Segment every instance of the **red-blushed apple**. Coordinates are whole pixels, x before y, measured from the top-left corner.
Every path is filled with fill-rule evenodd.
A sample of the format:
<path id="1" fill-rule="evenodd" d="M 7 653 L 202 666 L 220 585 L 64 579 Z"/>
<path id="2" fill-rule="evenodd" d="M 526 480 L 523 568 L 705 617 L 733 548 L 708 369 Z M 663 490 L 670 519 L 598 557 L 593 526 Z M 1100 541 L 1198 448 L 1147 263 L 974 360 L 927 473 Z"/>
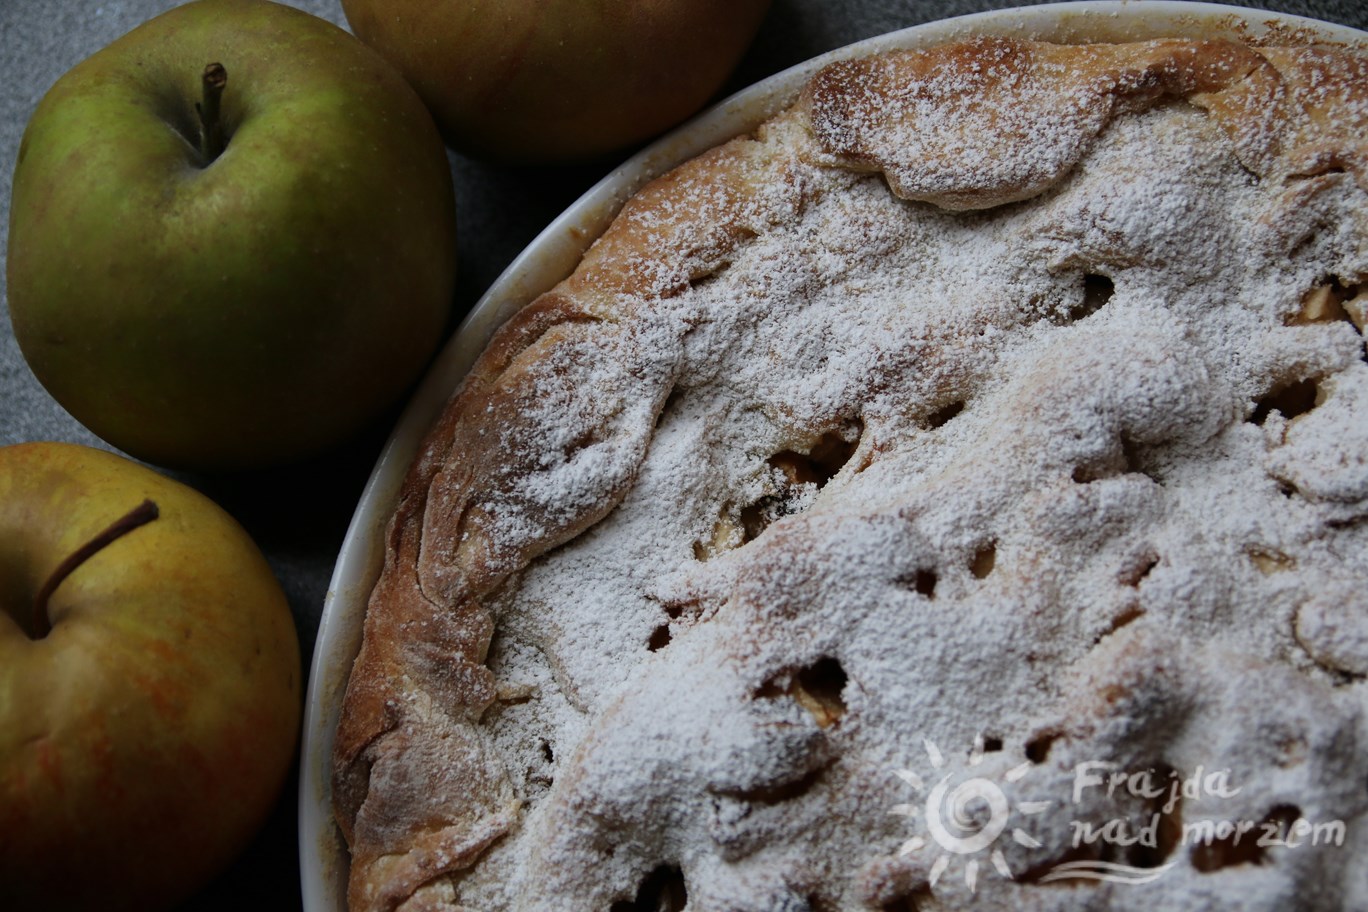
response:
<path id="1" fill-rule="evenodd" d="M 761 0 L 491 0 L 341 0 L 352 30 L 398 66 L 426 102 L 448 142 L 455 148 L 485 157 L 520 162 L 562 161 L 592 157 L 656 135 L 697 111 L 721 86 L 751 42 L 771 1 Z"/>
<path id="2" fill-rule="evenodd" d="M 260 0 L 199 0 L 152 19 L 70 70 L 43 97 L 27 126 L 15 167 L 9 232 L 8 297 L 16 339 L 39 380 L 75 418 L 117 447 L 155 464 L 204 469 L 253 467 L 296 460 L 324 451 L 383 414 L 417 377 L 446 331 L 454 287 L 454 199 L 445 147 L 424 105 L 395 69 L 349 33 L 303 11 Z"/>
<path id="3" fill-rule="evenodd" d="M 236 856 L 267 818 L 293 761 L 301 708 L 299 646 L 286 599 L 260 551 L 234 519 L 193 489 L 115 454 L 71 444 L 39 443 L 0 447 L 0 907 L 9 910 L 158 910 L 186 897 Z"/>

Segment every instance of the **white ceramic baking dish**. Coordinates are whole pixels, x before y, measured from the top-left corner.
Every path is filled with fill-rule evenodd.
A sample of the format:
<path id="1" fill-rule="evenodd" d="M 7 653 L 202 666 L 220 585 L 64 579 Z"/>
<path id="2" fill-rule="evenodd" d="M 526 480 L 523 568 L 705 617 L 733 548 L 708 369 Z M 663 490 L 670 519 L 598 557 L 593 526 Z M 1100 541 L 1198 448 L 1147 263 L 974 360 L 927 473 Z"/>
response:
<path id="1" fill-rule="evenodd" d="M 305 715 L 299 797 L 299 841 L 303 897 L 305 912 L 344 912 L 348 856 L 331 812 L 330 759 L 344 688 L 360 642 L 366 599 L 381 566 L 383 531 L 404 474 L 426 432 L 498 326 L 513 313 L 570 273 L 585 249 L 605 229 L 625 199 L 646 182 L 708 148 L 747 131 L 789 103 L 812 72 L 835 60 L 895 48 L 926 46 L 981 33 L 1065 42 L 1138 40 L 1168 36 L 1228 37 L 1254 41 L 1269 35 L 1294 44 L 1316 41 L 1368 46 L 1368 33 L 1298 17 L 1221 5 L 1160 0 L 1118 0 L 1114 2 L 1068 2 L 982 13 L 924 24 L 864 40 L 813 59 L 767 79 L 731 97 L 649 147 L 606 176 L 546 228 L 497 279 L 444 348 L 403 413 L 375 467 L 355 511 L 331 579 L 313 655 Z"/>

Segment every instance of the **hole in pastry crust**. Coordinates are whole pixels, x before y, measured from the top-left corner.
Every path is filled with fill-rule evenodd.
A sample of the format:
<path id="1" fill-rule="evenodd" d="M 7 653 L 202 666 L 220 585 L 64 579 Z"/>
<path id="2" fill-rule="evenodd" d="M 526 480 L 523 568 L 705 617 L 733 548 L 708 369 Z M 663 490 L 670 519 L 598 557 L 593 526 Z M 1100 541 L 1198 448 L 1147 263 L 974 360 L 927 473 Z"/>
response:
<path id="1" fill-rule="evenodd" d="M 667 616 L 672 620 L 676 620 L 684 616 L 686 612 L 692 616 L 696 616 L 701 608 L 699 599 L 692 597 L 662 601 L 662 606 Z"/>
<path id="2" fill-rule="evenodd" d="M 1114 283 L 1110 277 L 1099 274 L 1085 274 L 1083 278 L 1083 293 L 1080 302 L 1070 309 L 1067 316 L 1070 321 L 1079 321 L 1095 313 L 1110 300 L 1114 293 Z"/>
<path id="3" fill-rule="evenodd" d="M 1246 553 L 1250 560 L 1261 573 L 1268 575 L 1293 569 L 1297 566 L 1294 559 L 1280 551 L 1269 547 L 1254 545 L 1246 548 Z"/>
<path id="4" fill-rule="evenodd" d="M 661 624 L 654 629 L 651 634 L 648 641 L 648 649 L 653 652 L 659 651 L 667 646 L 671 640 L 670 628 L 668 624 Z"/>
<path id="5" fill-rule="evenodd" d="M 740 514 L 741 534 L 740 545 L 754 540 L 773 522 L 785 515 L 789 515 L 792 511 L 788 499 L 782 495 L 770 495 L 742 509 Z"/>
<path id="6" fill-rule="evenodd" d="M 567 462 L 571 461 L 577 453 L 601 443 L 606 439 L 598 428 L 590 428 L 582 432 L 566 445 L 562 452 L 563 459 Z"/>
<path id="7" fill-rule="evenodd" d="M 1060 733 L 1052 731 L 1047 731 L 1037 735 L 1025 744 L 1024 752 L 1027 759 L 1036 764 L 1041 764 L 1047 759 L 1054 742 L 1060 737 Z"/>
<path id="8" fill-rule="evenodd" d="M 1193 867 L 1201 873 L 1211 873 L 1227 868 L 1245 864 L 1260 866 L 1271 863 L 1266 851 L 1266 844 L 1286 840 L 1294 823 L 1302 817 L 1300 809 L 1291 805 L 1280 805 L 1274 807 L 1265 818 L 1252 828 L 1238 825 L 1231 831 L 1220 832 L 1217 828 L 1221 822 L 1213 821 L 1209 827 L 1202 824 L 1190 824 L 1188 838 L 1194 844 L 1190 856 Z"/>
<path id="9" fill-rule="evenodd" d="M 1108 477 L 1107 474 L 1089 466 L 1080 465 L 1075 467 L 1071 475 L 1072 480 L 1076 483 L 1081 484 L 1087 484 L 1105 477 Z"/>
<path id="10" fill-rule="evenodd" d="M 836 902 L 821 894 L 817 893 L 811 893 L 805 897 L 807 912 L 839 912 L 839 907 Z"/>
<path id="11" fill-rule="evenodd" d="M 549 741 L 543 740 L 541 744 L 541 751 L 547 763 L 554 763 L 554 751 L 552 746 Z"/>
<path id="12" fill-rule="evenodd" d="M 800 706 L 811 714 L 821 729 L 834 725 L 844 714 L 847 708 L 842 694 L 849 679 L 839 661 L 832 657 L 823 657 L 790 675 L 781 674 L 772 678 L 761 687 L 757 695 L 761 697 L 772 698 L 784 695 L 792 697 Z"/>
<path id="13" fill-rule="evenodd" d="M 966 404 L 964 400 L 958 400 L 947 405 L 930 415 L 925 420 L 928 427 L 934 429 L 939 428 L 943 426 L 962 412 Z"/>
<path id="14" fill-rule="evenodd" d="M 1256 406 L 1248 420 L 1255 424 L 1263 424 L 1271 413 L 1276 410 L 1286 419 L 1290 421 L 1311 411 L 1324 398 L 1316 378 L 1307 378 L 1278 384 L 1256 402 Z"/>
<path id="15" fill-rule="evenodd" d="M 989 542 L 977 550 L 971 559 L 969 566 L 970 571 L 975 578 L 984 579 L 993 572 L 996 562 L 996 546 L 995 542 Z"/>
<path id="16" fill-rule="evenodd" d="M 793 697 L 812 714 L 820 727 L 824 728 L 834 724 L 844 715 L 846 708 L 842 694 L 849 679 L 836 658 L 824 657 L 811 666 L 800 670 L 794 679 Z"/>
<path id="17" fill-rule="evenodd" d="M 1161 561 L 1157 553 L 1147 550 L 1141 554 L 1134 563 L 1122 568 L 1118 575 L 1118 581 L 1123 585 L 1137 589 L 1143 581 Z"/>
<path id="18" fill-rule="evenodd" d="M 1114 453 L 1099 461 L 1081 464 L 1075 467 L 1071 475 L 1073 481 L 1080 484 L 1085 484 L 1125 474 L 1137 474 L 1144 475 L 1157 484 L 1162 484 L 1162 479 L 1156 474 L 1145 467 L 1140 446 L 1127 433 L 1121 433 L 1118 438 L 1119 454 Z"/>
<path id="19" fill-rule="evenodd" d="M 781 472 L 792 485 L 811 483 L 821 489 L 844 467 L 856 450 L 862 428 L 857 428 L 854 433 L 844 434 L 832 430 L 823 434 L 806 453 L 783 451 L 770 458 L 770 465 Z"/>
<path id="20" fill-rule="evenodd" d="M 1123 467 L 1124 473 L 1145 474 L 1157 482 L 1159 479 L 1146 470 L 1142 462 L 1142 456 L 1139 444 L 1128 434 L 1122 432 L 1120 439 Z"/>
<path id="21" fill-rule="evenodd" d="M 1335 277 L 1313 287 L 1303 296 L 1299 310 L 1285 321 L 1289 325 L 1305 325 L 1334 322 L 1341 320 L 1351 322 L 1361 334 L 1365 331 L 1365 317 L 1368 310 L 1368 292 L 1358 283 L 1345 285 Z"/>
<path id="22" fill-rule="evenodd" d="M 733 506 L 729 503 L 724 505 L 715 523 L 710 536 L 706 539 L 695 541 L 693 545 L 693 554 L 696 560 L 706 561 L 724 552 L 741 546 L 746 540 L 741 518 L 733 515 Z"/>
<path id="23" fill-rule="evenodd" d="M 536 685 L 526 684 L 499 684 L 496 690 L 496 700 L 500 703 L 506 705 L 520 705 L 530 702 L 537 693 Z"/>
<path id="24" fill-rule="evenodd" d="M 937 573 L 933 569 L 922 568 L 900 581 L 906 588 L 919 594 L 926 598 L 931 599 L 935 597 L 935 591 L 938 580 Z"/>
<path id="25" fill-rule="evenodd" d="M 1124 609 L 1113 618 L 1105 631 L 1094 640 L 1094 646 L 1105 638 L 1113 634 L 1141 617 L 1145 614 L 1144 610 L 1137 605 L 1130 605 Z"/>
<path id="26" fill-rule="evenodd" d="M 895 898 L 880 905 L 879 912 L 921 912 L 920 900 L 930 899 L 931 893 L 929 886 L 923 885 L 906 894 Z"/>
<path id="27" fill-rule="evenodd" d="M 1150 869 L 1160 867 L 1171 854 L 1182 838 L 1181 820 L 1176 809 L 1169 814 L 1161 814 L 1156 810 L 1144 815 L 1144 826 L 1153 828 L 1155 844 L 1151 846 L 1141 842 L 1129 847 L 1126 853 L 1126 862 L 1136 868 Z"/>
<path id="28" fill-rule="evenodd" d="M 727 796 L 755 804 L 773 805 L 799 798 L 810 791 L 822 777 L 830 764 L 827 763 L 809 771 L 793 781 L 755 787 L 748 789 L 724 792 Z"/>
<path id="29" fill-rule="evenodd" d="M 1183 836 L 1181 796 L 1171 797 L 1168 790 L 1160 786 L 1158 794 L 1147 799 L 1140 815 L 1139 829 L 1147 837 L 1126 848 L 1125 859 L 1128 864 L 1140 868 L 1156 868 L 1164 864 L 1181 842 Z M 1152 780 L 1156 783 L 1170 783 L 1178 780 L 1173 766 L 1160 762 L 1152 768 Z"/>
<path id="30" fill-rule="evenodd" d="M 635 899 L 613 902 L 609 912 L 683 912 L 687 903 L 687 890 L 685 881 L 679 866 L 663 864 L 656 867 L 642 882 L 637 891 Z"/>
<path id="31" fill-rule="evenodd" d="M 1004 746 L 1004 742 L 1002 738 L 997 736 L 985 736 L 983 739 L 982 751 L 986 753 L 993 753 L 1002 751 Z"/>
<path id="32" fill-rule="evenodd" d="M 856 451 L 863 428 L 859 423 L 845 432 L 831 431 L 821 435 L 806 453 L 793 450 L 781 451 L 768 459 L 772 492 L 739 509 L 730 503 L 723 505 L 710 538 L 694 542 L 693 553 L 697 560 L 704 561 L 754 540 L 771 524 L 779 519 L 802 511 L 815 493 L 823 488 L 847 463 Z"/>

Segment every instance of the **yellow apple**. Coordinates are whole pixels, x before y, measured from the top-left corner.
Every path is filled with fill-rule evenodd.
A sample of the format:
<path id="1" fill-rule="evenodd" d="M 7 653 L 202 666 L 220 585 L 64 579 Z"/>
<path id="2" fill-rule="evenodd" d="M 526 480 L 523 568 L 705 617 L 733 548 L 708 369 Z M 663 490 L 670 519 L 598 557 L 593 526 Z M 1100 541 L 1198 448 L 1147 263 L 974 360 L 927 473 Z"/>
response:
<path id="1" fill-rule="evenodd" d="M 523 162 L 559 161 L 591 157 L 654 136 L 696 112 L 724 82 L 755 35 L 771 0 L 444 0 L 342 0 L 352 31 L 397 66 L 426 102 L 449 145 L 480 156 Z"/>
<path id="2" fill-rule="evenodd" d="M 40 443 L 0 447 L 0 907 L 16 910 L 156 910 L 182 899 L 227 865 L 265 821 L 292 764 L 300 713 L 300 659 L 297 638 L 286 599 L 261 553 L 241 527 L 213 502 L 186 486 L 115 454 L 70 444 Z"/>

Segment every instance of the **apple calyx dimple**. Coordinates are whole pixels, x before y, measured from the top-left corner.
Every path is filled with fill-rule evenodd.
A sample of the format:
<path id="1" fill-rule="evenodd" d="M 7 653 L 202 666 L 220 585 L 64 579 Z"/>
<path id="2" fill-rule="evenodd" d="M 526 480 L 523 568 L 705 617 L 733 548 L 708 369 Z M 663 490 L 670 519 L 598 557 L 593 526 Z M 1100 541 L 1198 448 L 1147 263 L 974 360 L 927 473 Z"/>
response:
<path id="1" fill-rule="evenodd" d="M 33 639 L 43 639 L 51 630 L 51 624 L 48 614 L 48 603 L 52 594 L 63 581 L 87 560 L 112 543 L 135 529 L 158 518 L 160 509 L 152 499 L 146 499 L 131 511 L 115 521 L 63 560 L 52 572 L 35 598 L 33 621 Z"/>
<path id="2" fill-rule="evenodd" d="M 205 67 L 201 78 L 202 100 L 194 105 L 200 121 L 200 136 L 199 149 L 205 166 L 213 162 L 223 151 L 226 146 L 220 116 L 220 102 L 227 80 L 227 71 L 221 63 L 213 62 Z"/>

